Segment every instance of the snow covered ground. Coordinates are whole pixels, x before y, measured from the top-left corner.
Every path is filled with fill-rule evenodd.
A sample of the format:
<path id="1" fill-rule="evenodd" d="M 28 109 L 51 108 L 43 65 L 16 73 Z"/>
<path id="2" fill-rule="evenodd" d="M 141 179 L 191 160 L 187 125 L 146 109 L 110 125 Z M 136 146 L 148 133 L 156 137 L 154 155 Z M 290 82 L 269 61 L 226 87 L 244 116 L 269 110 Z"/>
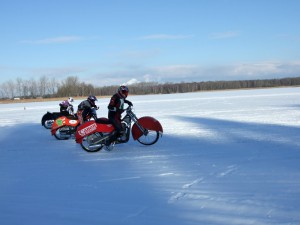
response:
<path id="1" fill-rule="evenodd" d="M 279 88 L 277 89 L 242 90 L 144 96 L 128 96 L 134 105 L 137 116 L 152 116 L 160 121 L 164 129 L 164 136 L 154 146 L 144 146 L 132 140 L 128 143 L 116 146 L 112 152 L 86 153 L 73 139 L 64 141 L 56 140 L 40 123 L 42 115 L 48 111 L 58 111 L 58 102 L 15 104 L 0 105 L 0 225 L 9 225 L 168 225 L 172 224 L 185 225 L 251 225 L 300 225 L 300 88 Z M 99 109 L 98 116 L 106 116 L 108 98 L 98 100 Z M 78 99 L 74 105 L 80 104 Z"/>

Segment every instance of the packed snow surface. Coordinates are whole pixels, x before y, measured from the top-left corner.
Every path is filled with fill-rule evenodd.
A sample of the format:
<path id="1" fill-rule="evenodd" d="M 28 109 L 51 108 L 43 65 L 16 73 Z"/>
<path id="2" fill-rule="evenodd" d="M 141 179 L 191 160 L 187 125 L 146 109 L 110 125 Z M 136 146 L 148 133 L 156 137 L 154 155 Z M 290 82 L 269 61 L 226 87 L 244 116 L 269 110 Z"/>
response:
<path id="1" fill-rule="evenodd" d="M 169 225 L 173 224 L 180 225 L 300 225 L 300 87 L 290 88 L 260 89 L 143 96 L 129 96 L 128 99 L 133 102 L 135 112 L 138 117 L 151 116 L 160 121 L 165 133 L 154 146 L 144 146 L 132 140 L 125 144 L 116 145 L 113 151 L 108 152 L 104 150 L 96 153 L 87 153 L 72 139 L 59 141 L 46 129 L 40 123 L 42 116 L 48 111 L 54 112 L 59 110 L 58 101 L 48 102 L 0 104 L 0 225 L 9 225 Z M 99 98 L 97 103 L 100 107 L 98 117 L 107 115 L 108 98 Z M 74 105 L 76 109 L 81 100 L 76 100 Z"/>

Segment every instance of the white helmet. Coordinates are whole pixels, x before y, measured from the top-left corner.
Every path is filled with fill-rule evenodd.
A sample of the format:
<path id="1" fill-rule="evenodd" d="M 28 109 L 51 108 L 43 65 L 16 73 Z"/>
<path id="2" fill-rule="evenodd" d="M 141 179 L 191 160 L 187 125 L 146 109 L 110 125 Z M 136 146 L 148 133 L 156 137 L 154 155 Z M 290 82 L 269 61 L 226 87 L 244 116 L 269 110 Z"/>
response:
<path id="1" fill-rule="evenodd" d="M 74 102 L 74 100 L 71 96 L 70 98 L 69 96 L 68 101 L 71 105 L 72 102 Z"/>

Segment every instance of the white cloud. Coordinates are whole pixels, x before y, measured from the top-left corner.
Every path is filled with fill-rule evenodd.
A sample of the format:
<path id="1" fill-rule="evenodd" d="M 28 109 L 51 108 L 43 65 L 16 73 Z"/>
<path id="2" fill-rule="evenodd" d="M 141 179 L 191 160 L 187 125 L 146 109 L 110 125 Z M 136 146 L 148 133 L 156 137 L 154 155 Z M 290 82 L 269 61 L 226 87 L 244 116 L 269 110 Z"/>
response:
<path id="1" fill-rule="evenodd" d="M 97 64 L 81 65 L 71 65 L 67 67 L 47 68 L 32 69 L 28 68 L 19 68 L 12 74 L 17 74 L 22 77 L 28 76 L 28 75 L 36 77 L 44 75 L 53 76 L 59 79 L 64 79 L 69 76 L 77 76 L 82 81 L 86 83 L 90 83 L 96 86 L 119 85 L 124 83 L 131 84 L 137 82 L 196 82 L 205 81 L 228 80 L 264 79 L 268 79 L 288 77 L 300 77 L 300 61 L 281 62 L 279 61 L 261 61 L 259 62 L 244 62 L 232 64 L 220 65 L 213 65 L 209 66 L 188 64 L 148 67 L 141 65 L 104 65 L 100 66 Z M 8 68 L 2 68 L 3 73 L 7 74 Z"/>
<path id="2" fill-rule="evenodd" d="M 264 61 L 260 62 L 255 62 L 241 63 L 222 65 L 214 65 L 208 66 L 183 64 L 181 65 L 174 65 L 151 67 L 145 67 L 141 66 L 131 67 L 129 66 L 117 69 L 113 71 L 100 72 L 92 76 L 88 80 L 94 83 L 98 83 L 100 85 L 118 85 L 124 83 L 131 83 L 136 81 L 145 82 L 196 82 L 205 81 L 228 80 L 264 79 L 268 79 L 288 77 L 296 77 L 300 76 L 300 61 L 292 62 L 279 62 Z"/>
<path id="3" fill-rule="evenodd" d="M 131 85 L 136 84 L 141 82 L 137 80 L 138 79 L 133 78 L 128 81 L 122 84 L 125 85 Z"/>
<path id="4" fill-rule="evenodd" d="M 268 61 L 264 61 L 266 62 L 246 63 L 231 66 L 232 68 L 233 69 L 229 70 L 229 74 L 233 76 L 241 76 L 243 75 L 251 77 L 270 77 L 268 78 L 277 77 L 296 76 L 300 76 L 300 61 L 290 62 Z"/>
<path id="5" fill-rule="evenodd" d="M 238 65 L 234 66 L 232 71 L 232 75 L 239 75 L 243 74 L 247 75 L 268 74 L 275 74 L 280 72 L 280 63 L 272 62 L 262 62 L 258 63 L 250 63 Z"/>
<path id="6" fill-rule="evenodd" d="M 82 37 L 76 36 L 62 36 L 60 37 L 48 38 L 36 40 L 25 40 L 21 41 L 21 43 L 30 44 L 45 44 L 62 43 L 66 43 L 79 41 L 83 39 Z"/>
<path id="7" fill-rule="evenodd" d="M 150 74 L 146 74 L 142 76 L 144 77 L 143 78 L 144 82 L 150 82 L 154 80 L 152 79 Z"/>

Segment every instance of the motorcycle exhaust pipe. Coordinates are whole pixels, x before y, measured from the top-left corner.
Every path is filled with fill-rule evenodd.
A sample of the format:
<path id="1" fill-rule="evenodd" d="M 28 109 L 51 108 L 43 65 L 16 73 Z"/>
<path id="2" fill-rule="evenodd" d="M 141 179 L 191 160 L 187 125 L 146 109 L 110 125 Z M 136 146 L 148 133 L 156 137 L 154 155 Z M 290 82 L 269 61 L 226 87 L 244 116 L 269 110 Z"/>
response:
<path id="1" fill-rule="evenodd" d="M 68 134 L 61 134 L 60 137 L 63 138 L 70 138 L 72 136 Z"/>
<path id="2" fill-rule="evenodd" d="M 102 144 L 92 144 L 94 145 L 89 145 L 89 149 L 94 148 L 98 148 L 102 146 Z"/>
<path id="3" fill-rule="evenodd" d="M 94 143 L 93 141 L 93 145 L 99 144 L 101 142 L 109 138 L 107 137 L 109 136 L 107 136 L 100 138 L 100 139 L 95 141 Z"/>

